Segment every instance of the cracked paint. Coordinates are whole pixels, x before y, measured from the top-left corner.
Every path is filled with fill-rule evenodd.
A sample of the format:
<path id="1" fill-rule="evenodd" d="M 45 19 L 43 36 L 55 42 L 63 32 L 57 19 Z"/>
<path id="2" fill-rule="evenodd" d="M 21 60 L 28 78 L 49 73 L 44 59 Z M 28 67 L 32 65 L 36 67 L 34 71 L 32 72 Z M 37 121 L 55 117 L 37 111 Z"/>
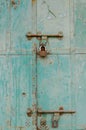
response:
<path id="1" fill-rule="evenodd" d="M 46 4 L 47 5 L 48 13 L 48 20 L 50 18 L 51 20 L 51 17 L 49 17 L 50 14 L 56 18 L 56 16 L 52 10 L 51 10 L 49 5 L 48 5 L 46 1 L 42 1 L 44 2 L 41 4 Z"/>

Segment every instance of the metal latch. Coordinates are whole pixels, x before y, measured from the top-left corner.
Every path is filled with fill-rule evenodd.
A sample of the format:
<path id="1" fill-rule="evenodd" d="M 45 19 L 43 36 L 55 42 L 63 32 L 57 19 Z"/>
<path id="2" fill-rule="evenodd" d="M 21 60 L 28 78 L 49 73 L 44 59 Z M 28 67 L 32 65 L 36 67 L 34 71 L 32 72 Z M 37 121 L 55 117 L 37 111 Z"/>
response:
<path id="1" fill-rule="evenodd" d="M 38 108 L 37 113 L 37 114 L 41 116 L 43 114 L 52 114 L 59 113 L 60 115 L 67 114 L 75 114 L 76 112 L 77 111 L 70 110 L 68 111 L 63 109 L 65 108 L 61 107 L 60 106 L 59 110 L 56 110 L 52 111 L 54 110 L 48 111 L 44 111 Z M 34 113 L 33 112 L 32 109 L 28 108 L 27 111 L 27 115 L 30 116 Z"/>
<path id="2" fill-rule="evenodd" d="M 59 110 L 53 111 L 43 111 L 39 109 L 37 112 L 39 116 L 40 115 L 41 117 L 41 114 L 53 114 L 52 119 L 51 123 L 52 121 L 52 128 L 58 128 L 58 123 L 60 119 L 60 117 L 64 114 L 73 114 L 77 111 L 71 111 L 73 110 L 67 111 L 63 109 L 65 108 L 61 107 L 60 106 Z"/>
<path id="3" fill-rule="evenodd" d="M 65 108 L 61 107 L 60 106 L 59 110 L 51 111 L 44 111 L 40 109 L 37 110 L 37 115 L 40 116 L 43 114 L 51 114 L 52 115 L 53 113 L 52 119 L 51 123 L 52 121 L 52 128 L 58 128 L 58 123 L 60 119 L 60 117 L 64 114 L 73 114 L 77 112 L 72 110 L 67 111 L 63 109 Z M 45 130 L 47 130 L 43 128 L 46 128 L 47 128 L 46 121 L 47 120 L 44 120 L 40 121 L 40 128 L 42 128 Z M 33 113 L 33 112 L 29 107 L 27 110 L 27 116 L 31 117 Z M 40 130 L 41 130 L 42 129 L 40 129 Z"/>
<path id="4" fill-rule="evenodd" d="M 42 33 L 33 34 L 30 32 L 29 31 L 26 35 L 26 38 L 27 36 L 28 40 L 31 40 L 33 38 L 38 38 L 36 39 L 40 40 L 44 37 L 51 38 L 55 38 L 62 39 L 63 37 L 63 32 L 58 32 L 58 34 L 40 34 Z"/>

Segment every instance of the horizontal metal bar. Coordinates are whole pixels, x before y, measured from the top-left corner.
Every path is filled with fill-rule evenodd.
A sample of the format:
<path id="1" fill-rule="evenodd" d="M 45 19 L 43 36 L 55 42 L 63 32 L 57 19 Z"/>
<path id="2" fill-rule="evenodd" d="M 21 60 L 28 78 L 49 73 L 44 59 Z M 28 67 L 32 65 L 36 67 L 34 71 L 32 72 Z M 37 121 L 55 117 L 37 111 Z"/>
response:
<path id="1" fill-rule="evenodd" d="M 28 34 L 25 36 L 30 37 L 63 37 L 63 35 L 62 35 L 56 34 L 58 35 L 54 34 L 56 35 L 52 34 L 45 35 L 39 34 Z"/>
<path id="2" fill-rule="evenodd" d="M 27 33 L 26 36 L 29 40 L 36 37 L 37 38 L 38 38 L 41 37 L 39 38 L 45 37 L 49 38 L 47 37 L 55 38 L 63 38 L 63 34 L 64 33 L 60 32 L 57 34 L 35 34 Z"/>
<path id="3" fill-rule="evenodd" d="M 54 111 L 41 111 L 39 109 L 37 113 L 40 114 L 52 114 L 56 113 L 65 114 L 73 114 L 77 112 L 75 111 L 66 111 L 62 110 Z"/>

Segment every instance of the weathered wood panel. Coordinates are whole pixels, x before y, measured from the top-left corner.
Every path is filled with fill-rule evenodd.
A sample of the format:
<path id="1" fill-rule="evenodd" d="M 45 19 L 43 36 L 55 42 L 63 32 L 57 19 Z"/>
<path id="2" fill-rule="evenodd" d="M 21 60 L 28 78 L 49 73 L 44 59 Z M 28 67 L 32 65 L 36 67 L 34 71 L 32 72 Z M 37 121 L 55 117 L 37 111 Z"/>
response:
<path id="1" fill-rule="evenodd" d="M 75 52 L 82 53 L 86 53 L 86 12 L 85 14 L 86 6 L 86 1 L 84 0 L 77 0 L 79 1 L 75 0 L 74 1 L 74 32 L 75 36 L 74 34 L 75 38 L 74 36 L 74 42 L 71 43 L 73 44 L 71 44 L 74 49 L 75 47 Z"/>
<path id="2" fill-rule="evenodd" d="M 11 40 L 10 51 L 13 51 L 15 53 L 24 53 L 28 54 L 27 53 L 31 54 L 32 52 L 32 41 L 28 41 L 26 37 L 27 32 L 30 31 L 31 33 L 32 29 L 32 5 L 31 0 L 20 0 L 19 4 L 18 1 L 18 0 L 16 1 L 18 2 L 14 1 L 16 2 L 16 6 L 12 6 L 11 4 L 11 22 L 10 20 L 11 24 L 10 22 L 11 26 Z"/>
<path id="3" fill-rule="evenodd" d="M 32 87 L 31 89 L 32 83 L 32 57 L 30 56 L 23 55 L 17 56 L 13 55 L 15 56 L 0 56 L 0 70 L 1 68 L 0 75 L 0 115 L 1 119 L 0 122 L 0 126 L 3 130 L 7 130 L 8 129 L 13 130 L 17 128 L 17 126 L 20 130 L 20 128 L 26 129 L 25 130 L 30 128 L 31 130 L 31 118 L 27 117 L 27 108 L 31 107 L 32 105 Z"/>
<path id="4" fill-rule="evenodd" d="M 52 56 L 48 56 L 45 60 L 40 58 L 38 58 L 37 67 L 37 73 L 38 80 L 37 84 L 38 88 L 38 107 L 43 109 L 44 110 L 58 110 L 60 106 L 61 107 L 64 107 L 65 110 L 69 110 L 73 109 L 72 105 L 71 96 L 72 96 L 71 89 L 72 89 L 71 84 L 71 70 L 71 60 L 70 55 L 54 55 Z M 72 124 L 71 120 L 72 118 L 70 114 L 68 115 L 63 115 L 60 120 L 58 129 L 62 129 L 60 130 L 66 129 L 64 130 L 68 129 L 69 130 L 71 128 L 72 130 Z M 53 129 L 51 128 L 52 124 L 51 119 L 52 119 L 52 115 L 48 116 L 46 116 L 46 119 L 49 125 L 50 129 Z"/>
<path id="5" fill-rule="evenodd" d="M 37 29 L 38 31 L 43 33 L 44 34 L 57 34 L 59 32 L 63 32 L 64 37 L 63 40 L 53 39 L 55 38 L 49 39 L 49 48 L 52 54 L 53 53 L 62 53 L 66 52 L 66 53 L 70 52 L 70 39 L 71 35 L 74 35 L 71 32 L 71 28 L 73 28 L 73 22 L 71 22 L 71 25 L 70 22 L 71 21 L 73 20 L 72 13 L 70 15 L 70 11 L 73 11 L 72 5 L 73 3 L 73 1 L 69 0 L 53 0 L 55 1 L 49 0 L 38 0 L 37 5 L 38 5 L 37 8 Z"/>
<path id="6" fill-rule="evenodd" d="M 86 75 L 85 69 L 86 67 L 86 34 L 86 12 L 85 14 L 86 6 L 86 1 L 84 0 L 31 0 L 0 0 L 0 130 L 26 130 L 31 129 L 35 130 L 39 127 L 41 118 L 44 117 L 46 120 L 50 130 L 53 130 L 52 125 L 52 115 L 45 115 L 41 117 L 37 116 L 37 109 L 42 107 L 42 110 L 57 110 L 63 106 L 65 110 L 76 110 L 76 115 L 62 115 L 59 121 L 58 130 L 86 130 L 86 115 L 85 111 L 86 107 L 85 103 L 86 91 L 85 87 L 86 83 L 85 79 Z M 64 38 L 61 40 L 55 38 L 49 39 L 47 45 L 47 49 L 50 53 L 46 58 L 42 58 L 36 55 L 36 47 L 39 48 L 39 41 L 34 38 L 29 41 L 25 36 L 27 32 L 35 33 L 40 32 L 43 34 L 56 34 L 60 31 L 63 31 Z M 33 108 L 34 113 L 33 113 L 32 117 L 28 117 L 26 113 L 28 108 Z"/>
<path id="7" fill-rule="evenodd" d="M 0 52 L 5 51 L 7 50 L 9 43 L 10 35 L 10 31 L 9 26 L 10 28 L 10 23 L 9 19 L 10 17 L 9 12 L 10 8 L 9 5 L 9 1 L 4 0 L 0 0 Z"/>

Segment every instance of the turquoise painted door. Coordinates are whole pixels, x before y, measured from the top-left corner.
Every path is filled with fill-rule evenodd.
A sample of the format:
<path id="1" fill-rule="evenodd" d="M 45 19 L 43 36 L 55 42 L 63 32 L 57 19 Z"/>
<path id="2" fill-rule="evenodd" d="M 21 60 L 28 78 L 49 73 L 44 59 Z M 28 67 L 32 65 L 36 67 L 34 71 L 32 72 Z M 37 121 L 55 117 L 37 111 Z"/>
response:
<path id="1" fill-rule="evenodd" d="M 31 10 L 31 6 L 32 4 L 30 0 L 21 0 L 20 2 L 16 0 L 16 4 L 9 0 L 0 0 L 0 130 L 25 130 L 32 129 L 32 118 L 28 119 L 27 114 L 27 109 L 28 107 L 32 107 L 32 43 L 27 40 L 25 36 L 27 31 L 32 29 L 31 28 L 31 24 L 32 26 L 31 19 Z"/>
<path id="2" fill-rule="evenodd" d="M 86 45 L 85 41 L 86 37 L 86 12 L 85 14 L 86 6 L 86 0 L 24 0 L 0 0 L 0 130 L 48 130 L 52 130 L 56 129 L 61 130 L 86 130 L 86 102 L 85 104 L 86 92 Z M 58 39 L 53 37 L 48 39 L 47 46 L 46 50 L 50 53 L 44 58 L 40 57 L 37 52 L 39 48 L 40 41 L 35 38 L 28 40 L 25 35 L 29 32 L 33 34 L 37 34 L 37 32 L 41 32 L 43 34 L 56 34 L 61 31 L 63 34 L 64 38 Z M 62 112 L 63 111 L 76 111 L 75 114 L 68 113 L 60 114 L 55 114 L 49 111 L 59 111 L 59 108 L 63 108 Z M 59 119 L 57 128 L 52 127 L 53 122 L 52 122 L 55 115 Z M 46 127 L 43 127 L 40 123 L 43 119 L 46 120 Z M 30 114 L 30 108 L 32 112 Z M 46 112 L 45 114 L 42 112 Z"/>

